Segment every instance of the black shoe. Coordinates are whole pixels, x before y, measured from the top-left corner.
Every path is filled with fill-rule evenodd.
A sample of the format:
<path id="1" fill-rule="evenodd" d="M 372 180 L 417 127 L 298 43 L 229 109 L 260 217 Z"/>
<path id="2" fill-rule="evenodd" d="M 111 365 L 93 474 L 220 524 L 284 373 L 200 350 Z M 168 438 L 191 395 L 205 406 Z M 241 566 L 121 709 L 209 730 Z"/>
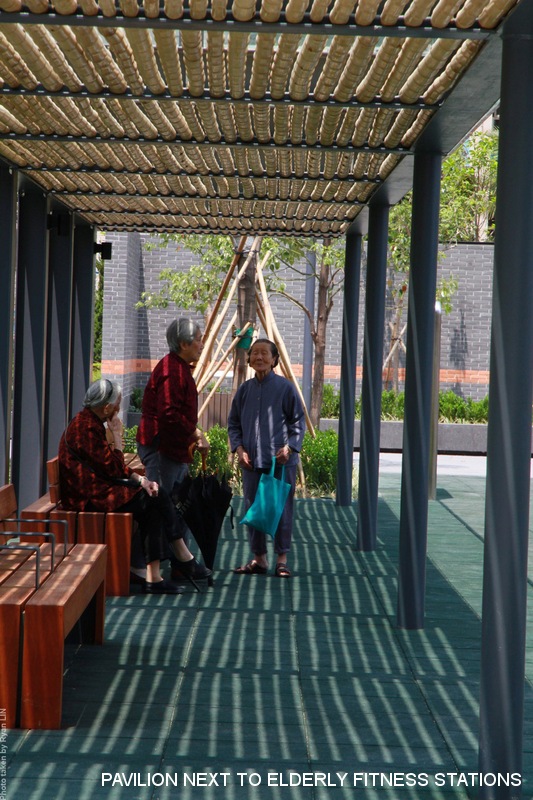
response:
<path id="1" fill-rule="evenodd" d="M 148 594 L 180 594 L 184 592 L 183 588 L 166 579 L 164 579 L 158 582 L 150 582 L 146 581 L 144 585 L 144 592 Z"/>
<path id="2" fill-rule="evenodd" d="M 200 563 L 194 558 L 186 562 L 179 562 L 179 571 L 186 577 L 198 580 L 209 578 L 212 574 L 212 571 Z"/>

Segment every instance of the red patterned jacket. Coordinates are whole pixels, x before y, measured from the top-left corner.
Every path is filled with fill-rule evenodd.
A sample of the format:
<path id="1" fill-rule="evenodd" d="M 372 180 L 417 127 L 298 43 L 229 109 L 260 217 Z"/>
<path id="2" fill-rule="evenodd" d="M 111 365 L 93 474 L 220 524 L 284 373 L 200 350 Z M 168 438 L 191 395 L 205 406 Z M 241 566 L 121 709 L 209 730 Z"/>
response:
<path id="1" fill-rule="evenodd" d="M 158 362 L 147 382 L 143 398 L 141 419 L 136 440 L 141 444 L 151 446 L 158 435 L 158 450 L 167 457 L 179 463 L 190 463 L 192 459 L 188 452 L 197 424 L 198 394 L 195 382 L 191 372 L 191 366 L 174 352 L 171 352 Z"/>
<path id="2" fill-rule="evenodd" d="M 106 430 L 103 422 L 89 409 L 83 409 L 73 419 L 61 437 L 58 453 L 61 495 L 61 506 L 66 509 L 84 510 L 88 504 L 96 511 L 112 511 L 122 506 L 142 489 L 135 487 L 114 485 L 98 476 L 108 476 L 112 478 L 128 477 L 133 470 L 125 466 L 123 452 L 112 449 L 106 439 Z M 84 463 L 79 460 L 76 455 L 80 457 Z"/>

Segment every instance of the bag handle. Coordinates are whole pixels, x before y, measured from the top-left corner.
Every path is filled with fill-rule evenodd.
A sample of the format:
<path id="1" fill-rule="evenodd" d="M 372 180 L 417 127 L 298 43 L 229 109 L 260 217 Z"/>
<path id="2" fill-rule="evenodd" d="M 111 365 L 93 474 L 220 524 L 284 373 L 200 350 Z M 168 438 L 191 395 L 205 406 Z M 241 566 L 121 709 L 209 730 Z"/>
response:
<path id="1" fill-rule="evenodd" d="M 272 466 L 270 472 L 270 476 L 274 478 L 275 476 L 276 459 L 277 458 L 273 457 L 272 462 Z M 280 480 L 284 482 L 285 470 L 285 465 L 283 464 L 281 469 L 281 473 Z"/>

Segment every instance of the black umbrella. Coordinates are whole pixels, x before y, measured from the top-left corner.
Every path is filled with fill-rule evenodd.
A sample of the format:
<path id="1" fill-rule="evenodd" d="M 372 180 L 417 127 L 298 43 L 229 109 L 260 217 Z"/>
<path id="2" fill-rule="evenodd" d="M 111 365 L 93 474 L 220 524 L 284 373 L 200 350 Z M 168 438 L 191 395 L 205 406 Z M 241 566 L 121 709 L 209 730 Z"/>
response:
<path id="1" fill-rule="evenodd" d="M 218 540 L 225 515 L 230 505 L 232 495 L 232 491 L 225 477 L 220 479 L 216 474 L 207 474 L 206 465 L 204 457 L 201 472 L 195 477 L 187 476 L 183 481 L 175 483 L 171 496 L 178 511 L 191 531 L 201 551 L 205 564 L 209 569 L 213 569 L 217 548 Z M 212 578 L 208 583 L 212 586 Z"/>

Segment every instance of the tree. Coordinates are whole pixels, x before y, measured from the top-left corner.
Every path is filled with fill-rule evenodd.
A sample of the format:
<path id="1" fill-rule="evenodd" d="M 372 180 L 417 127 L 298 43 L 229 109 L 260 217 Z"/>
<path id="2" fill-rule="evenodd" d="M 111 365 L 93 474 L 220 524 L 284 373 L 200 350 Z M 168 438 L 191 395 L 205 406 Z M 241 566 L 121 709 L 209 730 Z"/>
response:
<path id="1" fill-rule="evenodd" d="M 441 202 L 439 222 L 439 241 L 449 243 L 491 240 L 493 236 L 496 190 L 498 136 L 497 132 L 485 133 L 476 133 L 443 162 L 441 188 Z M 411 192 L 390 212 L 389 233 L 388 290 L 391 303 L 390 336 L 389 351 L 384 362 L 386 373 L 385 383 L 388 388 L 398 389 L 398 373 L 400 352 L 405 349 L 403 338 L 405 327 L 403 320 L 409 280 L 411 234 Z M 444 313 L 451 312 L 453 295 L 457 289 L 457 281 L 451 276 L 438 282 L 436 299 L 440 301 Z"/>
<path id="2" fill-rule="evenodd" d="M 310 417 L 314 425 L 318 424 L 322 399 L 327 338 L 327 327 L 335 296 L 341 290 L 344 264 L 344 245 L 338 240 L 327 240 L 323 242 L 314 239 L 265 237 L 261 244 L 261 255 L 270 252 L 266 270 L 265 280 L 269 294 L 279 294 L 295 304 L 308 318 L 314 347 L 314 359 L 312 400 Z M 162 283 L 161 291 L 155 293 L 143 293 L 138 305 L 149 308 L 166 307 L 171 301 L 183 309 L 192 309 L 208 315 L 234 254 L 237 242 L 230 237 L 203 236 L 194 237 L 183 234 L 161 236 L 157 246 L 166 247 L 171 243 L 183 246 L 200 257 L 201 264 L 192 266 L 188 271 L 177 272 L 170 268 L 163 270 L 159 276 Z M 297 265 L 309 258 L 310 253 L 315 253 L 317 290 L 316 312 L 314 316 L 301 300 L 296 297 L 280 279 L 279 272 L 282 265 L 292 270 L 295 281 L 309 279 L 308 272 Z M 238 301 L 239 308 L 255 324 L 255 305 L 250 296 L 256 284 L 247 273 L 243 278 Z M 243 371 L 237 362 L 236 368 L 239 372 L 238 383 L 243 377 Z"/>
<path id="3" fill-rule="evenodd" d="M 441 191 L 440 240 L 444 242 L 479 242 L 492 240 L 494 231 L 494 224 L 498 155 L 498 132 L 483 133 L 479 132 L 474 134 L 443 162 Z"/>
<path id="4" fill-rule="evenodd" d="M 103 318 L 104 296 L 104 261 L 97 255 L 95 262 L 96 277 L 95 284 L 94 322 L 93 362 L 101 362 L 102 354 L 102 336 Z"/>

